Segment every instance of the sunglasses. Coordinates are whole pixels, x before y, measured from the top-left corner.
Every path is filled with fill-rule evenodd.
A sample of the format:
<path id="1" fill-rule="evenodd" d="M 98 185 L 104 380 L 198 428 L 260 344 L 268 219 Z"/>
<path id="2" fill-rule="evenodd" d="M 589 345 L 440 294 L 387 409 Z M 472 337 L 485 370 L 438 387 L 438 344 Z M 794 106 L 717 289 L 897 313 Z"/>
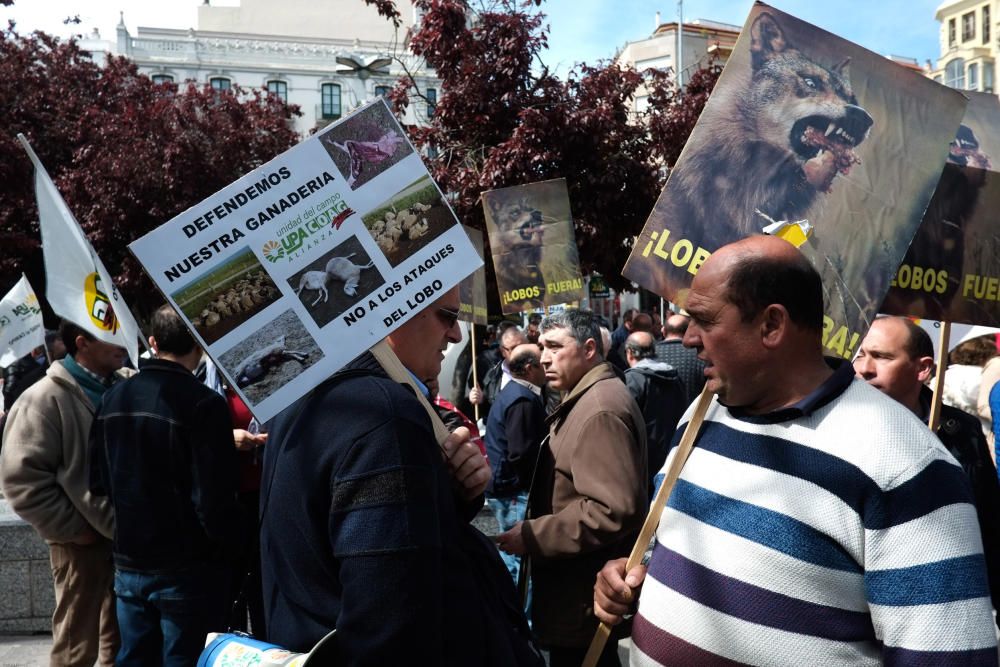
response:
<path id="1" fill-rule="evenodd" d="M 456 310 L 453 310 L 439 306 L 436 310 L 436 314 L 444 324 L 446 324 L 449 329 L 455 326 L 460 316 L 460 312 Z"/>

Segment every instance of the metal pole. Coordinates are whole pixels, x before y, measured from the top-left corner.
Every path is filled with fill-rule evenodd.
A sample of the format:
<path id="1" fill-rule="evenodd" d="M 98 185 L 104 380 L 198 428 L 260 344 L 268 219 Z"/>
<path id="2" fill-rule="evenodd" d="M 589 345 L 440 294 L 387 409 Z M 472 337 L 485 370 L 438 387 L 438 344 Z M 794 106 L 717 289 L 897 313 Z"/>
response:
<path id="1" fill-rule="evenodd" d="M 683 54 L 683 31 L 684 27 L 683 22 L 683 0 L 678 0 L 678 19 L 676 55 L 676 71 L 675 73 L 676 85 L 679 92 L 682 88 Z"/>

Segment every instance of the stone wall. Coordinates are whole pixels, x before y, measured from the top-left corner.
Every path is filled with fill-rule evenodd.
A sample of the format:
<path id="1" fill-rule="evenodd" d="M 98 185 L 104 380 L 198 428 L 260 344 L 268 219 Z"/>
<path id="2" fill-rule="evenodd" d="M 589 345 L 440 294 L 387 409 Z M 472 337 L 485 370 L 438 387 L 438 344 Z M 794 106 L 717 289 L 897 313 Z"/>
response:
<path id="1" fill-rule="evenodd" d="M 51 618 L 54 608 L 54 593 L 47 545 L 28 524 L 15 515 L 9 508 L 5 500 L 0 496 L 0 633 L 16 634 L 51 631 Z"/>

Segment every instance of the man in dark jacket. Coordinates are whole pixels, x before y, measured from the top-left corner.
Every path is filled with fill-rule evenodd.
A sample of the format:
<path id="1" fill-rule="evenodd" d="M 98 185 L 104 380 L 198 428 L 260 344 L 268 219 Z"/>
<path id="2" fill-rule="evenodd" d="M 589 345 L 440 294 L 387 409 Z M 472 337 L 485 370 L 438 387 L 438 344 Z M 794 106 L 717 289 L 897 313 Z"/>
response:
<path id="1" fill-rule="evenodd" d="M 932 392 L 925 384 L 934 374 L 934 347 L 927 332 L 904 317 L 880 317 L 874 321 L 862 344 L 854 365 L 857 376 L 896 400 L 926 422 L 929 415 Z M 971 483 L 983 543 L 991 594 L 995 609 L 1000 602 L 1000 484 L 978 419 L 954 407 L 942 405 L 940 424 L 936 435 L 963 468 Z"/>
<path id="2" fill-rule="evenodd" d="M 150 344 L 157 357 L 144 363 L 139 374 L 107 391 L 91 429 L 90 444 L 92 452 L 91 486 L 94 493 L 108 496 L 115 512 L 113 548 L 118 618 L 122 639 L 116 665 L 194 664 L 204 646 L 206 633 L 222 629 L 229 589 L 228 558 L 238 555 L 246 534 L 245 518 L 237 501 L 237 458 L 226 400 L 196 380 L 193 372 L 201 358 L 201 350 L 171 306 L 162 306 L 153 316 Z"/>
<path id="3" fill-rule="evenodd" d="M 677 372 L 685 391 L 685 401 L 689 405 L 698 397 L 701 392 L 706 380 L 704 373 L 705 363 L 697 358 L 697 350 L 682 345 L 682 340 L 690 321 L 689 316 L 675 313 L 668 316 L 663 328 L 664 339 L 655 344 L 656 359 L 672 366 Z"/>
<path id="4" fill-rule="evenodd" d="M 511 378 L 508 362 L 511 351 L 517 346 L 528 342 L 524 333 L 517 325 L 512 325 L 505 328 L 500 335 L 500 342 L 499 351 L 502 359 L 492 367 L 481 380 L 479 388 L 472 387 L 469 394 L 469 401 L 474 405 L 480 405 L 480 416 L 487 421 L 491 407 L 500 391 L 507 385 Z"/>
<path id="5" fill-rule="evenodd" d="M 675 369 L 667 363 L 655 360 L 655 340 L 649 332 L 635 332 L 628 337 L 625 344 L 626 358 L 629 368 L 625 373 L 626 385 L 639 407 L 645 420 L 647 439 L 648 480 L 650 497 L 654 494 L 653 479 L 660 470 L 666 458 L 675 429 L 688 404 L 685 399 L 684 388 Z"/>
<path id="6" fill-rule="evenodd" d="M 459 427 L 440 445 L 435 438 L 431 418 L 411 388 L 391 379 L 372 355 L 366 351 L 274 419 L 265 456 L 261 510 L 262 569 L 268 640 L 303 653 L 336 628 L 335 654 L 329 664 L 378 666 L 401 664 L 447 666 L 521 665 L 511 640 L 496 641 L 498 629 L 492 617 L 501 601 L 482 596 L 477 573 L 492 565 L 514 599 L 513 588 L 495 550 L 471 556 L 465 546 L 475 530 L 466 524 L 483 505 L 482 495 L 490 475 L 488 464 L 464 427 Z M 387 342 L 426 397 L 420 378 L 437 377 L 446 345 L 462 340 L 458 326 L 459 290 L 455 287 L 389 334 Z M 523 611 L 515 609 L 526 634 Z"/>
<path id="7" fill-rule="evenodd" d="M 516 347 L 511 353 L 508 364 L 513 378 L 499 394 L 489 417 L 486 434 L 487 453 L 493 471 L 487 490 L 487 503 L 494 512 L 500 532 L 505 532 L 524 519 L 530 483 L 540 444 L 546 432 L 545 418 L 546 414 L 541 395 L 545 380 L 537 344 L 528 343 Z M 501 552 L 503 559 L 516 582 L 520 568 L 520 557 Z"/>

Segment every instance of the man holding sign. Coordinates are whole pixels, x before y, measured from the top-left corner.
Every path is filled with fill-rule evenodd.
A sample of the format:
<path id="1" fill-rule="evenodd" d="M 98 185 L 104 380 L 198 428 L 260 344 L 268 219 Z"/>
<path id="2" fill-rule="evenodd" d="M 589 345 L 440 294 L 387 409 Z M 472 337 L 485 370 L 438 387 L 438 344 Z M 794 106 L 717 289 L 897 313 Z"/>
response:
<path id="1" fill-rule="evenodd" d="M 482 494 L 491 475 L 488 464 L 464 427 L 459 427 L 439 448 L 427 413 L 410 390 L 389 378 L 373 356 L 367 351 L 277 417 L 270 433 L 263 477 L 261 556 L 269 640 L 296 651 L 307 651 L 335 627 L 337 664 L 364 665 L 529 665 L 518 649 L 529 649 L 524 618 L 520 645 L 510 636 L 491 642 L 501 630 L 490 601 L 480 597 L 480 578 L 485 570 L 500 577 L 507 586 L 513 603 L 513 586 L 495 551 L 492 563 L 473 555 L 467 523 L 482 505 Z M 459 343 L 459 290 L 456 286 L 390 334 L 387 341 L 413 379 L 437 377 L 447 343 Z"/>
<path id="2" fill-rule="evenodd" d="M 683 340 L 706 361 L 707 387 L 717 395 L 661 519 L 650 564 L 624 573 L 625 559 L 609 562 L 597 576 L 594 613 L 604 622 L 619 623 L 642 585 L 633 631 L 632 665 L 745 663 L 750 664 L 997 664 L 996 639 L 983 556 L 971 491 L 961 468 L 920 421 L 901 406 L 854 377 L 853 367 L 845 360 L 827 366 L 822 355 L 822 289 L 819 275 L 794 246 L 774 237 L 752 237 L 718 249 L 696 275 L 685 305 L 693 320 Z"/>

